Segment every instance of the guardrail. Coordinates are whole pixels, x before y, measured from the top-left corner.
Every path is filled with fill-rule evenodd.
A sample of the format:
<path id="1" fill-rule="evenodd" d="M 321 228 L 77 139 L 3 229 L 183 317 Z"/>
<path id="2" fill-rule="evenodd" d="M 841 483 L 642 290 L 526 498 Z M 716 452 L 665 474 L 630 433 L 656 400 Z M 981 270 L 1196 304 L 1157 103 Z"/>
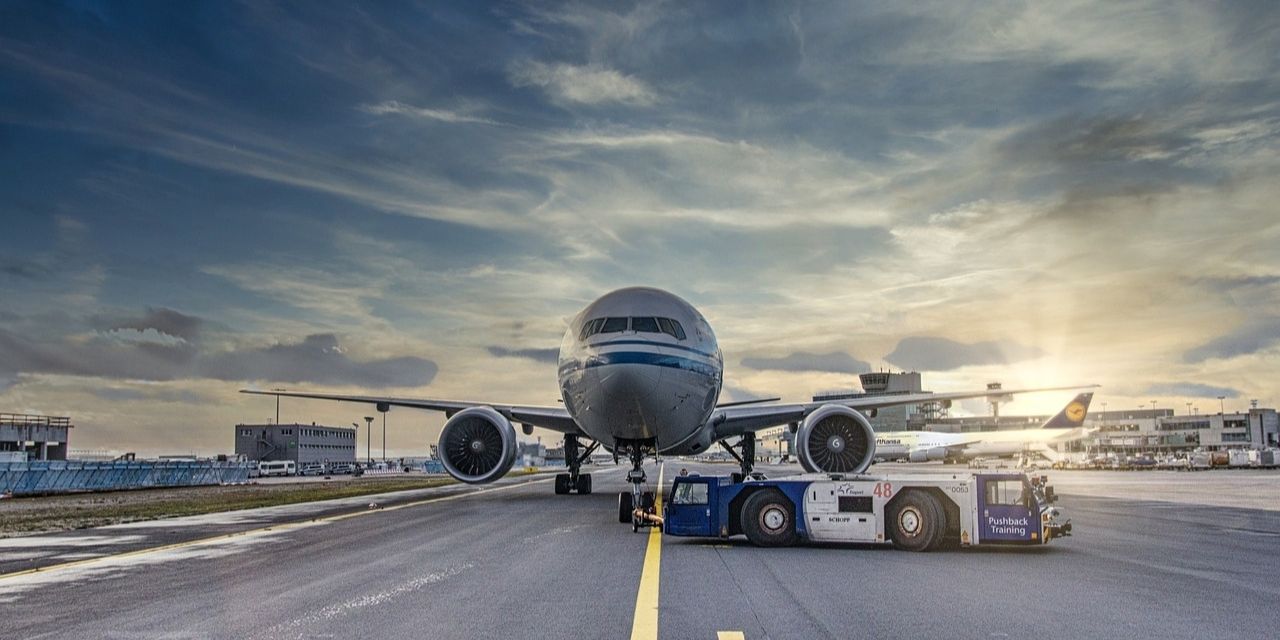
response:
<path id="1" fill-rule="evenodd" d="M 0 493 L 27 495 L 165 487 L 212 485 L 246 482 L 252 464 L 245 462 L 185 461 L 130 461 L 108 462 L 80 461 L 30 461 L 26 462 L 0 462 Z"/>

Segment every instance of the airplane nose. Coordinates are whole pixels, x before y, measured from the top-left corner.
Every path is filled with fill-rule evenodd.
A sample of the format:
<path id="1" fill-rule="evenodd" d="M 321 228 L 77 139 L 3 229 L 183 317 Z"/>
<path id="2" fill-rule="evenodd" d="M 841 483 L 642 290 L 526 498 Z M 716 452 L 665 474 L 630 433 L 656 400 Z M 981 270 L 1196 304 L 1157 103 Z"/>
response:
<path id="1" fill-rule="evenodd" d="M 661 371 L 660 367 L 637 363 L 627 363 L 600 367 L 596 371 L 601 391 L 613 402 L 619 403 L 623 406 L 633 406 L 651 396 L 660 384 L 661 378 Z"/>

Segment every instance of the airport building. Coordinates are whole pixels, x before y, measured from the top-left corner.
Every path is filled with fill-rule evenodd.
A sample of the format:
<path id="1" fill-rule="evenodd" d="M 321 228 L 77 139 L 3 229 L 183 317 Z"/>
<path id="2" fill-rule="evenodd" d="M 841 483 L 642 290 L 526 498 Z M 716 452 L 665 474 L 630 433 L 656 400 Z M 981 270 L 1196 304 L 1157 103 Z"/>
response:
<path id="1" fill-rule="evenodd" d="M 0 413 L 0 459 L 7 461 L 34 461 L 67 460 L 69 432 L 73 427 L 69 417 L 62 417 L 5 413 Z"/>
<path id="2" fill-rule="evenodd" d="M 1098 430 L 1095 434 L 1072 447 L 1076 450 L 1098 451 L 1102 453 L 1159 452 L 1186 451 L 1192 450 L 1263 449 L 1280 447 L 1280 416 L 1275 409 L 1255 407 L 1243 412 L 1175 415 L 1171 409 L 1116 411 L 1090 413 L 1088 422 Z"/>
<path id="3" fill-rule="evenodd" d="M 1182 452 L 1194 450 L 1261 449 L 1280 447 L 1280 416 L 1275 409 L 1254 407 L 1244 412 L 1209 414 L 1196 413 L 1176 415 L 1173 409 L 1142 409 L 1089 412 L 1085 426 L 1094 431 L 1088 437 L 1070 444 L 1068 450 L 1076 452 L 1119 453 L 1147 453 Z M 924 430 L 957 433 L 1005 430 L 1033 429 L 1048 420 L 1050 415 L 1034 416 L 988 416 L 938 419 L 927 423 Z"/>
<path id="4" fill-rule="evenodd" d="M 861 398 L 871 396 L 899 395 L 931 393 L 922 389 L 921 373 L 916 372 L 874 372 L 861 374 L 859 378 L 863 391 L 837 391 L 821 393 L 813 397 L 813 401 L 818 402 Z M 947 406 L 939 402 L 928 402 L 918 404 L 878 409 L 874 415 L 867 415 L 874 431 L 897 431 L 911 429 L 919 429 L 927 421 L 945 418 L 949 412 Z"/>
<path id="5" fill-rule="evenodd" d="M 261 424 L 255 425 L 241 424 L 235 425 L 235 453 L 251 461 L 292 461 L 300 465 L 311 462 L 355 462 L 356 432 L 354 428 L 332 427 L 313 424 Z"/>

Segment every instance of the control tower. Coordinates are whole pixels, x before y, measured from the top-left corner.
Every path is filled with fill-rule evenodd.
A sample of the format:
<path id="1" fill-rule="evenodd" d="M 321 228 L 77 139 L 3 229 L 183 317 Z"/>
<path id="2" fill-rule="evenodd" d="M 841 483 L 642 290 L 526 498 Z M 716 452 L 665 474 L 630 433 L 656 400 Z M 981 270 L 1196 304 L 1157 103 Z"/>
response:
<path id="1" fill-rule="evenodd" d="M 859 398 L 871 396 L 900 395 L 930 393 L 922 389 L 922 379 L 920 372 L 872 372 L 859 375 L 862 391 L 840 391 L 824 392 L 813 397 L 814 402 Z M 947 409 L 941 402 L 927 402 L 918 404 L 878 409 L 874 416 L 867 415 L 872 426 L 876 431 L 888 431 L 905 430 L 912 428 L 908 423 L 923 423 L 924 421 L 947 417 Z"/>

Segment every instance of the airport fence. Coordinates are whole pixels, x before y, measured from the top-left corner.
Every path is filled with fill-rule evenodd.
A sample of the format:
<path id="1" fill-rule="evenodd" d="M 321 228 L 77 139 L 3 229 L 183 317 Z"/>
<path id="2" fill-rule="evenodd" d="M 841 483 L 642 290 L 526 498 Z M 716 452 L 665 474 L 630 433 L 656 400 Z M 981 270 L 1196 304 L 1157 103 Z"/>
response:
<path id="1" fill-rule="evenodd" d="M 253 463 L 243 462 L 194 461 L 126 461 L 106 462 L 84 461 L 29 461 L 25 462 L 0 462 L 0 494 L 25 495 L 149 488 L 229 484 L 246 482 Z"/>

